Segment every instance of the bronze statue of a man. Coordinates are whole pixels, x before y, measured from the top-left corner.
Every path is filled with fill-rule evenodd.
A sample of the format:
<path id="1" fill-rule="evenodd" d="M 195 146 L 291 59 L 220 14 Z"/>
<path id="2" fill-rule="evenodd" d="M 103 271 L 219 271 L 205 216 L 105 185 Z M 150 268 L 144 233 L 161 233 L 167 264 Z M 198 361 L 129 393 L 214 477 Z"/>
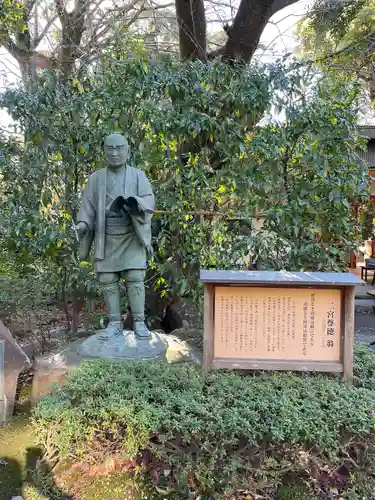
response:
<path id="1" fill-rule="evenodd" d="M 81 260 L 87 260 L 91 245 L 94 244 L 94 266 L 102 288 L 109 317 L 109 324 L 105 332 L 101 335 L 101 339 L 109 339 L 122 333 L 119 280 L 124 277 L 131 311 L 133 316 L 135 334 L 139 339 L 150 338 L 150 333 L 145 324 L 144 310 L 145 306 L 145 289 L 144 284 L 145 270 L 147 266 L 146 255 L 151 249 L 151 220 L 155 202 L 151 186 L 144 172 L 129 165 L 130 152 L 127 140 L 121 134 L 113 133 L 105 139 L 104 149 L 107 166 L 90 175 L 83 197 L 77 219 L 76 229 L 79 235 Z"/>

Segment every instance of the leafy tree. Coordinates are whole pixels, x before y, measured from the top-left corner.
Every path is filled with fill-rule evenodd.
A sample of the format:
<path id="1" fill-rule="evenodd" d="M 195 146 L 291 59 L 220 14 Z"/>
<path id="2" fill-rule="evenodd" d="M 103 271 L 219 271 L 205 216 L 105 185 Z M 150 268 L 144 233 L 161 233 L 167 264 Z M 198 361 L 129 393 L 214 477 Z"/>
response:
<path id="1" fill-rule="evenodd" d="M 375 52 L 375 2 L 370 0 L 336 1 L 326 0 L 318 0 L 309 14 L 299 25 L 298 30 L 299 36 L 302 43 L 302 56 L 315 62 L 331 79 L 345 83 L 356 79 L 362 83 L 371 100 L 375 100 L 375 83 L 374 74 Z"/>
<path id="2" fill-rule="evenodd" d="M 0 5 L 0 42 L 4 43 L 5 42 L 10 31 L 19 33 L 23 32 L 26 28 L 24 23 L 23 14 L 24 8 L 22 3 L 11 0 L 3 0 Z"/>
<path id="3" fill-rule="evenodd" d="M 177 63 L 172 60 L 157 63 L 141 58 L 126 61 L 65 87 L 38 86 L 34 91 L 12 90 L 4 95 L 1 103 L 21 126 L 30 129 L 25 148 L 16 154 L 6 153 L 0 172 L 6 190 L 2 213 L 5 229 L 1 234 L 1 243 L 14 258 L 32 267 L 41 261 L 50 287 L 55 286 L 57 291 L 64 285 L 68 293 L 79 295 L 84 287 L 95 288 L 90 265 L 79 265 L 76 256 L 76 240 L 70 227 L 75 217 L 80 194 L 89 172 L 102 166 L 102 140 L 109 131 L 120 130 L 128 136 L 134 152 L 133 162 L 145 170 L 155 187 L 158 209 L 168 213 L 154 216 L 155 252 L 151 261 L 156 285 L 178 295 L 199 296 L 198 268 L 232 268 L 242 263 L 249 251 L 260 257 L 263 267 L 274 269 L 337 270 L 346 265 L 345 249 L 355 245 L 350 206 L 350 201 L 365 194 L 366 170 L 355 152 L 359 142 L 355 130 L 356 114 L 353 108 L 357 94 L 355 85 L 331 90 L 327 94 L 320 85 L 311 85 L 312 75 L 307 68 L 274 66 L 264 67 L 231 66 L 219 62 L 204 64 L 200 62 Z M 280 123 L 269 117 L 268 124 L 258 126 L 258 118 L 272 109 L 280 109 L 286 118 Z M 251 233 L 253 216 L 260 212 L 266 217 L 263 229 L 255 236 Z"/>

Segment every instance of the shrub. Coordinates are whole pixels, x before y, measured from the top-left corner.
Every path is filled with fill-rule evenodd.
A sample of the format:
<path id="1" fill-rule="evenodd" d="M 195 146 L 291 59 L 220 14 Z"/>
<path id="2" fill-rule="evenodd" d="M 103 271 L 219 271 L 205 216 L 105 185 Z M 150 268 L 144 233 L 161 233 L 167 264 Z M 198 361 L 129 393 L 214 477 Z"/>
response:
<path id="1" fill-rule="evenodd" d="M 158 478 L 159 487 L 178 491 L 182 498 L 191 490 L 201 494 L 224 494 L 235 491 L 273 491 L 292 476 L 310 485 L 314 483 L 327 490 L 331 487 L 351 488 L 353 498 L 361 494 L 364 474 L 368 485 L 374 477 L 372 462 L 375 458 L 372 412 L 375 408 L 375 392 L 364 387 L 347 387 L 339 380 L 323 376 L 304 376 L 292 374 L 238 374 L 221 371 L 205 373 L 196 368 L 145 362 L 113 362 L 106 360 L 82 362 L 63 388 L 55 388 L 52 394 L 43 398 L 34 415 L 36 430 L 43 443 L 63 458 L 68 456 L 87 461 L 102 461 L 114 454 L 125 460 L 130 459 L 148 469 Z"/>
<path id="2" fill-rule="evenodd" d="M 363 387 L 371 390 L 375 390 L 375 356 L 373 352 L 365 345 L 359 345 L 356 349 L 355 363 L 354 368 L 354 377 L 355 385 L 359 387 Z"/>

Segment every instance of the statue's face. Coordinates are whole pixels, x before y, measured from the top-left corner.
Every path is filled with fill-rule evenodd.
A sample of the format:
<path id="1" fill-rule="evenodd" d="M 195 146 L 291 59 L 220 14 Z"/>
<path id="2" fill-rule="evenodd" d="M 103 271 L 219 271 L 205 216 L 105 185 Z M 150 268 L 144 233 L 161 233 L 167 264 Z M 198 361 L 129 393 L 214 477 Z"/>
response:
<path id="1" fill-rule="evenodd" d="M 106 138 L 104 146 L 105 159 L 109 167 L 115 168 L 121 166 L 125 164 L 129 158 L 130 154 L 128 142 L 123 135 L 115 133 L 111 134 Z"/>

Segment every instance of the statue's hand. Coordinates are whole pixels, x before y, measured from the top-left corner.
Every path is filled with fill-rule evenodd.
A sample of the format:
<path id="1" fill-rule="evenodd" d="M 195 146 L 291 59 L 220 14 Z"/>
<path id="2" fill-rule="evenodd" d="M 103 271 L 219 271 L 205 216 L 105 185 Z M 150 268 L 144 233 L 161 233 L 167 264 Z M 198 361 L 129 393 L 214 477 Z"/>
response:
<path id="1" fill-rule="evenodd" d="M 79 236 L 82 236 L 86 234 L 88 230 L 88 227 L 86 223 L 84 222 L 77 222 L 79 223 L 75 225 L 75 228 Z"/>

